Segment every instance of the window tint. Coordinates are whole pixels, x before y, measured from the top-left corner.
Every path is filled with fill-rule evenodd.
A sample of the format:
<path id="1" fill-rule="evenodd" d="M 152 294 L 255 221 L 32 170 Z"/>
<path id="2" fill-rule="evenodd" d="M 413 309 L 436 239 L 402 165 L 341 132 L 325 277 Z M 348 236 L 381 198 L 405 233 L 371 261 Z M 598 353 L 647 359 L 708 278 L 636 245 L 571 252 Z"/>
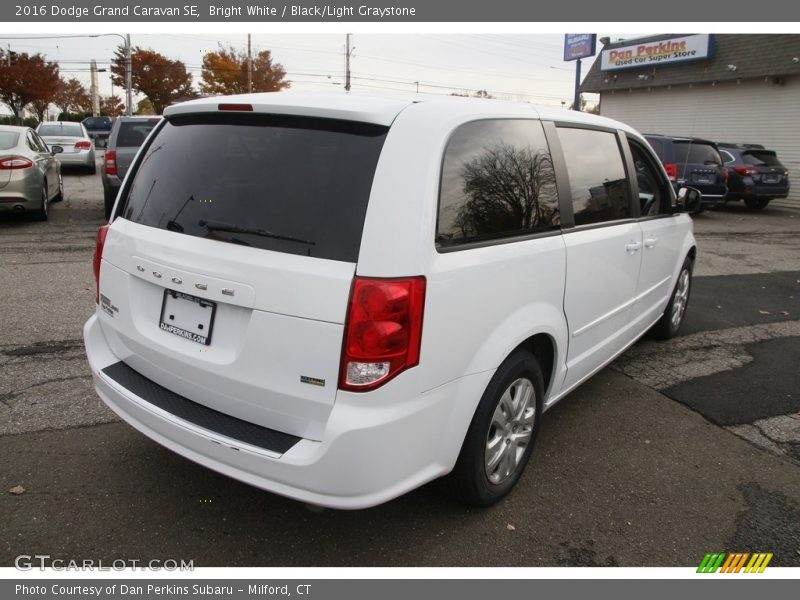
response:
<path id="1" fill-rule="evenodd" d="M 201 116 L 176 118 L 165 124 L 149 145 L 133 178 L 122 214 L 123 218 L 139 223 L 188 235 L 288 253 L 352 262 L 357 258 L 370 190 L 379 154 L 387 131 L 385 127 L 351 122 L 282 116 L 209 114 Z"/>
<path id="2" fill-rule="evenodd" d="M 552 162 L 541 123 L 535 120 L 487 120 L 468 123 L 457 129 L 448 143 L 443 163 L 438 216 L 437 245 L 450 246 L 476 241 L 517 236 L 557 228 L 560 222 L 558 199 Z"/>
<path id="3" fill-rule="evenodd" d="M 135 122 L 125 121 L 120 124 L 117 140 L 117 146 L 126 147 L 137 147 L 143 144 L 147 136 L 154 127 L 158 123 L 158 119 L 151 119 L 153 120 Z"/>
<path id="4" fill-rule="evenodd" d="M 770 151 L 756 150 L 750 150 L 752 151 L 743 152 L 742 157 L 745 164 L 756 166 L 779 167 L 783 166 L 777 158 L 776 154 Z"/>
<path id="5" fill-rule="evenodd" d="M 720 165 L 723 164 L 721 158 L 715 147 L 709 144 L 690 141 L 675 141 L 676 160 L 680 163 L 701 164 L 712 163 Z"/>
<path id="6" fill-rule="evenodd" d="M 669 194 L 668 189 L 669 183 L 662 176 L 649 152 L 633 140 L 629 140 L 636 176 L 640 209 L 640 213 L 642 217 L 654 216 L 670 212 L 669 207 Z"/>
<path id="7" fill-rule="evenodd" d="M 31 131 L 26 132 L 26 144 L 31 151 L 37 152 L 41 151 L 38 146 L 33 136 Z"/>
<path id="8" fill-rule="evenodd" d="M 567 168 L 570 184 L 575 224 L 580 225 L 624 219 L 631 216 L 630 203 L 630 191 L 616 135 L 608 132 L 575 128 L 557 128 Z"/>
<path id="9" fill-rule="evenodd" d="M 41 139 L 37 133 L 31 130 L 31 136 L 41 152 L 49 153 L 49 149 L 46 143 Z"/>
<path id="10" fill-rule="evenodd" d="M 4 131 L 0 131 L 0 150 L 7 150 L 16 147 L 19 139 L 19 134 L 14 132 Z"/>

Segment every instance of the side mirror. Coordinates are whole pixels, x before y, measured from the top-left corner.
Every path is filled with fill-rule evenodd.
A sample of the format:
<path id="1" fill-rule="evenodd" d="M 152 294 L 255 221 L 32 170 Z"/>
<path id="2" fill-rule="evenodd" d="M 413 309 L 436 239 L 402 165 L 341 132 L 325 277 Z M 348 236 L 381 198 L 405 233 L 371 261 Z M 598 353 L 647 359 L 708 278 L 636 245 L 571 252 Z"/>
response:
<path id="1" fill-rule="evenodd" d="M 55 155 L 63 152 L 63 147 L 61 146 L 55 145 L 50 148 L 50 154 L 54 156 Z"/>
<path id="2" fill-rule="evenodd" d="M 702 196 L 700 191 L 691 187 L 681 187 L 678 191 L 677 195 L 676 206 L 679 211 L 693 213 L 699 210 Z"/>

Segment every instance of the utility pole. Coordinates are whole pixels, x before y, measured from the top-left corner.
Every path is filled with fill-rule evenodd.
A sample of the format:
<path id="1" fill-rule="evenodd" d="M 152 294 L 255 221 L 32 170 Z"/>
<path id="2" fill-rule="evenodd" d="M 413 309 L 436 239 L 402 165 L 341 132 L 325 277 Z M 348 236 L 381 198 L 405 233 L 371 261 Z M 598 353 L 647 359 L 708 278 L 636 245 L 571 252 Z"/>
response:
<path id="1" fill-rule="evenodd" d="M 92 116 L 99 116 L 100 111 L 99 100 L 97 68 L 96 60 L 92 59 L 90 63 L 90 91 L 92 111 Z"/>
<path id="2" fill-rule="evenodd" d="M 132 110 L 133 96 L 132 89 L 132 51 L 131 47 L 130 34 L 126 34 L 126 110 L 126 116 L 132 116 Z"/>
<path id="3" fill-rule="evenodd" d="M 247 80 L 248 92 L 251 93 L 253 92 L 252 76 L 252 56 L 251 39 L 251 35 L 252 34 L 248 33 L 247 38 L 247 50 L 248 54 L 247 73 Z"/>
<path id="4" fill-rule="evenodd" d="M 350 58 L 351 54 L 350 41 L 351 34 L 349 32 L 346 36 L 346 43 L 345 66 L 345 91 L 349 92 L 351 88 Z"/>

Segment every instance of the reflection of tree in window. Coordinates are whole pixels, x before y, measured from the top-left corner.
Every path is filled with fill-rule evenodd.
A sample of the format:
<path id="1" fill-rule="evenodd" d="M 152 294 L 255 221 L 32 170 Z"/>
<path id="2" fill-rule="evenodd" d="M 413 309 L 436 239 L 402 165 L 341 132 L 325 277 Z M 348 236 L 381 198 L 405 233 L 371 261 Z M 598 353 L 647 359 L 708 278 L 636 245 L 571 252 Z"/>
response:
<path id="1" fill-rule="evenodd" d="M 549 153 L 529 147 L 518 147 L 502 142 L 491 148 L 487 148 L 479 155 L 463 165 L 460 173 L 465 201 L 459 209 L 454 225 L 459 229 L 463 238 L 470 238 L 516 232 L 522 233 L 559 224 L 558 208 L 553 167 Z"/>

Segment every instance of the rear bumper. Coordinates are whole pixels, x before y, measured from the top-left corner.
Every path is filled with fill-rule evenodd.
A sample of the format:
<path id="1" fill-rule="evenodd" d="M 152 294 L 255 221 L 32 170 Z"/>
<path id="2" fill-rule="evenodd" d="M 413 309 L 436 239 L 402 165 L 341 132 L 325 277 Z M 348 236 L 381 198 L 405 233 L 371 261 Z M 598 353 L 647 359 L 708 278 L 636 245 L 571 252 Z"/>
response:
<path id="1" fill-rule="evenodd" d="M 469 423 L 456 412 L 465 408 L 464 398 L 479 398 L 492 373 L 483 373 L 464 378 L 423 394 L 409 395 L 400 377 L 381 389 L 368 394 L 339 393 L 320 442 L 300 438 L 283 452 L 263 448 L 190 422 L 137 395 L 102 371 L 119 361 L 106 342 L 97 316 L 92 316 L 84 327 L 85 345 L 96 389 L 101 399 L 125 421 L 158 443 L 201 465 L 254 486 L 304 502 L 340 509 L 360 509 L 383 503 L 450 471 L 455 463 L 466 428 L 452 423 Z"/>
<path id="2" fill-rule="evenodd" d="M 75 166 L 90 168 L 95 165 L 95 154 L 93 150 L 83 151 L 76 153 L 62 153 L 57 155 L 58 159 L 62 166 L 70 167 Z"/>

